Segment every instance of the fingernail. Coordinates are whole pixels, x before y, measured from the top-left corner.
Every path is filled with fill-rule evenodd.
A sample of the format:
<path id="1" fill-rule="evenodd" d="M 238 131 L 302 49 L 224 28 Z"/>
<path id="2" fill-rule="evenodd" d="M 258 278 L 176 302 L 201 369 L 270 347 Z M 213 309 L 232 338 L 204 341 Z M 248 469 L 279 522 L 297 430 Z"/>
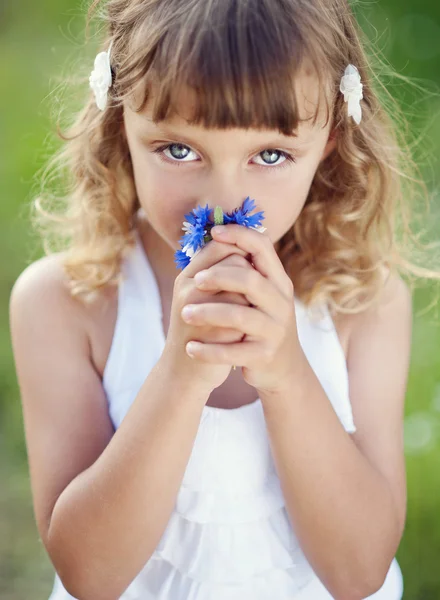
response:
<path id="1" fill-rule="evenodd" d="M 193 306 L 189 305 L 186 305 L 182 310 L 182 314 L 183 318 L 187 318 L 191 317 L 194 311 Z"/>
<path id="2" fill-rule="evenodd" d="M 192 358 L 196 357 L 195 356 L 194 350 L 196 345 L 191 342 L 189 342 L 186 346 L 186 351 L 188 355 Z"/>
<path id="3" fill-rule="evenodd" d="M 210 231 L 213 231 L 215 234 L 222 235 L 226 233 L 226 227 L 222 225 L 217 225 Z"/>

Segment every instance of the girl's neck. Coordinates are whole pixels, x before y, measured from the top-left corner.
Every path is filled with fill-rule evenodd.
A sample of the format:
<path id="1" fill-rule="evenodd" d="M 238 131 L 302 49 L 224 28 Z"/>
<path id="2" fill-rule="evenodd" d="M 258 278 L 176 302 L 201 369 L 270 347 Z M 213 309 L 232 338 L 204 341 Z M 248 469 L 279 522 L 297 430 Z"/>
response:
<path id="1" fill-rule="evenodd" d="M 154 229 L 147 221 L 144 216 L 140 213 L 137 220 L 137 227 L 142 245 L 157 279 L 164 288 L 172 288 L 175 279 L 179 272 L 174 261 L 174 251 L 157 233 Z"/>

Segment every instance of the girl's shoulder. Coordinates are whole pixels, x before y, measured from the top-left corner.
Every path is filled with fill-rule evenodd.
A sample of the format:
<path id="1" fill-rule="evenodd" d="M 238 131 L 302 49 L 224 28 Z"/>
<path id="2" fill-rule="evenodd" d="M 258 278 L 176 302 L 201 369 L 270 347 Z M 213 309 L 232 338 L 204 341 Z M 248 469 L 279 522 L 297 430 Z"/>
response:
<path id="1" fill-rule="evenodd" d="M 29 301 L 36 308 L 40 300 L 42 308 L 49 308 L 51 303 L 55 301 L 64 309 L 74 314 L 80 319 L 87 319 L 100 312 L 109 299 L 115 296 L 117 288 L 113 286 L 107 286 L 101 290 L 94 300 L 85 302 L 71 294 L 69 286 L 69 280 L 64 268 L 65 252 L 59 252 L 42 257 L 31 263 L 19 274 L 11 290 L 11 300 L 19 296 L 23 302 Z"/>
<path id="2" fill-rule="evenodd" d="M 347 358 L 349 358 L 349 347 L 354 340 L 368 336 L 368 332 L 372 335 L 379 330 L 385 331 L 392 321 L 401 319 L 407 322 L 412 309 L 412 295 L 408 286 L 398 273 L 392 272 L 385 267 L 381 270 L 382 284 L 379 292 L 376 301 L 362 311 L 355 314 L 339 314 L 333 317 L 337 331 L 341 331 L 347 346 Z"/>
<path id="3" fill-rule="evenodd" d="M 67 311 L 72 318 L 79 317 L 81 312 L 80 305 L 70 294 L 68 286 L 68 280 L 63 268 L 63 261 L 64 253 L 60 252 L 43 257 L 29 264 L 19 275 L 15 282 L 11 291 L 10 302 L 11 308 L 19 304 L 21 309 L 33 310 L 36 316 L 49 312 L 55 308 L 62 311 Z"/>
<path id="4" fill-rule="evenodd" d="M 368 333 L 386 326 L 389 321 L 389 314 L 401 315 L 404 319 L 408 320 L 408 309 L 411 309 L 411 293 L 407 285 L 399 275 L 391 272 L 387 268 L 382 268 L 381 272 L 382 284 L 376 302 L 354 314 L 338 312 L 331 315 L 335 330 L 344 352 L 347 363 L 350 359 L 349 349 L 359 337 L 361 341 Z"/>
<path id="5" fill-rule="evenodd" d="M 10 312 L 16 312 L 18 318 L 28 315 L 29 321 L 42 320 L 49 326 L 55 327 L 61 325 L 65 330 L 74 329 L 76 334 L 84 337 L 84 348 L 88 350 L 89 357 L 99 373 L 105 364 L 106 354 L 110 345 L 117 313 L 117 287 L 113 285 L 104 286 L 92 301 L 84 302 L 71 294 L 69 287 L 69 279 L 63 267 L 65 252 L 58 252 L 41 258 L 29 264 L 19 275 L 13 286 L 10 297 Z"/>

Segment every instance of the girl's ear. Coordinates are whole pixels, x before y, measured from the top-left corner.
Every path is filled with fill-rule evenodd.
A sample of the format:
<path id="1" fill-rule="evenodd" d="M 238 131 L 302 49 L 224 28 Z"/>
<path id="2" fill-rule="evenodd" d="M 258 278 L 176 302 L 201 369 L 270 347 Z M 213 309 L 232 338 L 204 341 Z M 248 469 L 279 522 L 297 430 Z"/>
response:
<path id="1" fill-rule="evenodd" d="M 322 157 L 320 162 L 321 162 L 335 149 L 336 145 L 337 131 L 335 127 L 330 133 L 328 139 L 327 143 L 323 151 Z"/>

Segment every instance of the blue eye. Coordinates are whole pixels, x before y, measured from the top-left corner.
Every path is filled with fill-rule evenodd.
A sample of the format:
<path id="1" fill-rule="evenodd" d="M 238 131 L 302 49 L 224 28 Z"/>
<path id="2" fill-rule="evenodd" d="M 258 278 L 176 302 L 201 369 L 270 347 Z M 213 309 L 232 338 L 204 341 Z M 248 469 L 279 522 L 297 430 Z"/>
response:
<path id="1" fill-rule="evenodd" d="M 269 155 L 267 158 L 269 164 L 273 164 L 277 161 L 280 156 L 282 156 L 280 152 L 276 150 L 265 150 L 259 154 L 266 162 L 266 158 L 263 157 L 264 154 Z"/>
<path id="2" fill-rule="evenodd" d="M 182 144 L 173 143 L 166 146 L 161 149 L 165 150 L 169 150 L 171 155 L 171 159 L 175 159 L 179 162 L 188 157 L 188 156 L 191 151 L 188 147 Z"/>
<path id="3" fill-rule="evenodd" d="M 176 166 L 180 166 L 184 162 L 198 162 L 194 160 L 186 160 L 192 151 L 195 155 L 196 153 L 184 144 L 174 143 L 163 145 L 153 150 L 154 153 L 159 155 L 161 159 Z M 259 168 L 269 170 L 286 167 L 290 164 L 296 162 L 294 156 L 282 150 L 267 148 L 255 156 L 259 157 L 263 157 L 263 164 L 255 163 Z M 283 162 L 276 164 L 276 163 L 280 158 L 284 158 Z"/>
<path id="4" fill-rule="evenodd" d="M 264 151 L 260 152 L 258 156 L 263 158 L 264 164 L 270 166 L 272 165 L 276 167 L 280 167 L 287 161 L 295 162 L 292 156 L 287 153 L 280 150 L 274 149 L 265 149 Z M 285 159 L 281 164 L 275 164 L 281 157 Z"/>

